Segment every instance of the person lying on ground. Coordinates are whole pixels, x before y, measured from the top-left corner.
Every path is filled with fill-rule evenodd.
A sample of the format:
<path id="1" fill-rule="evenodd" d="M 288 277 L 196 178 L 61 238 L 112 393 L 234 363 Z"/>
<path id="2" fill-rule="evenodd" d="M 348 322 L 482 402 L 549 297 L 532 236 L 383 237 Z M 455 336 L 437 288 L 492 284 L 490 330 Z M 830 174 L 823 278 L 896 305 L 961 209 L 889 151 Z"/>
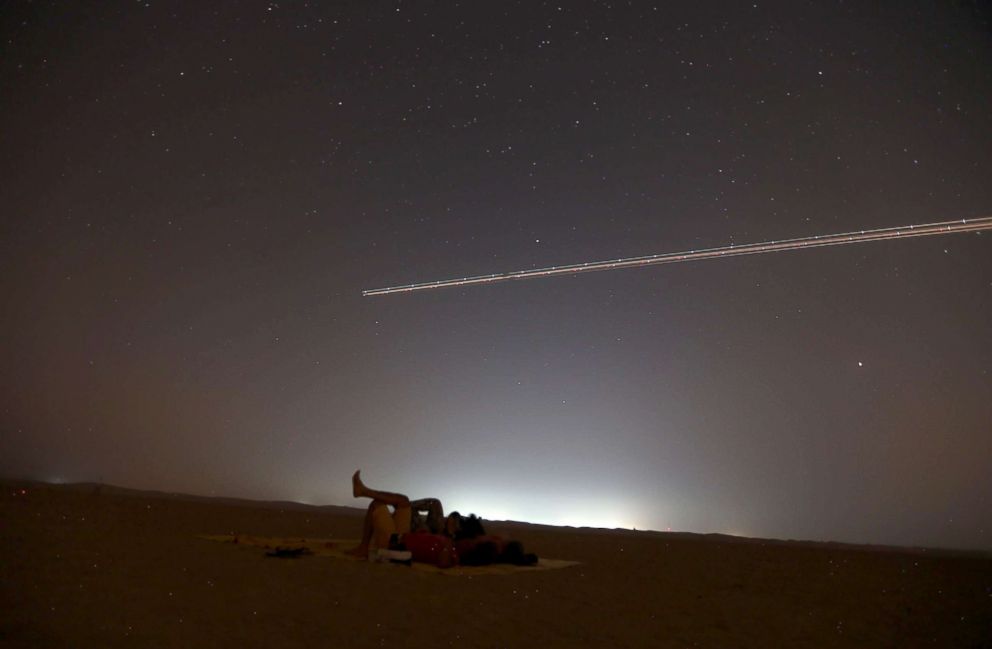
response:
<path id="1" fill-rule="evenodd" d="M 500 562 L 521 565 L 532 565 L 538 561 L 536 555 L 523 553 L 523 545 L 515 541 L 507 542 L 497 535 L 486 535 L 480 520 L 476 516 L 462 517 L 456 511 L 445 517 L 441 502 L 433 497 L 412 502 L 406 495 L 369 488 L 362 482 L 359 469 L 352 476 L 353 497 L 371 499 L 364 519 L 361 539 L 358 546 L 349 551 L 354 557 L 367 558 L 371 548 L 410 551 L 414 561 L 429 563 L 445 568 L 461 563 L 467 565 L 481 565 Z"/>

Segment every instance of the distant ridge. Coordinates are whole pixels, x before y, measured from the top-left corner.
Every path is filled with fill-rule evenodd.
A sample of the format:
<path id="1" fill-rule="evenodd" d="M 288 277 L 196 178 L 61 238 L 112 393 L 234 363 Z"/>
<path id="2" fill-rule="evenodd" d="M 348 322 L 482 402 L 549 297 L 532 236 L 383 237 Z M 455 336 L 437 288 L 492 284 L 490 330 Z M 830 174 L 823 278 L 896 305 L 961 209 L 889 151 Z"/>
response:
<path id="1" fill-rule="evenodd" d="M 772 546 L 795 546 L 823 549 L 849 550 L 867 552 L 889 552 L 924 555 L 992 558 L 992 552 L 975 549 L 936 548 L 875 544 L 863 544 L 835 541 L 822 541 L 803 539 L 781 539 L 739 536 L 721 533 L 705 533 L 681 531 L 661 531 L 644 529 L 608 528 L 560 526 L 514 521 L 497 521 L 486 519 L 486 522 L 508 527 L 555 530 L 569 529 L 581 534 L 606 534 L 643 537 L 644 536 L 718 543 Z"/>
<path id="2" fill-rule="evenodd" d="M 633 537 L 654 537 L 664 539 L 717 543 L 775 546 L 807 547 L 813 549 L 830 549 L 866 552 L 886 552 L 933 556 L 970 557 L 992 559 L 992 551 L 972 549 L 934 548 L 825 541 L 747 537 L 718 533 L 677 532 L 618 528 L 575 527 L 507 520 L 485 519 L 486 523 L 501 527 L 537 530 L 571 530 L 579 534 L 616 534 Z M 91 482 L 69 483 L 49 483 L 35 480 L 0 478 L 2 489 L 54 489 L 101 495 L 167 500 L 225 506 L 306 512 L 306 511 L 359 518 L 365 514 L 365 509 L 338 505 L 313 505 L 290 501 L 270 501 L 218 496 L 206 496 L 154 490 L 143 490 Z"/>
<path id="3" fill-rule="evenodd" d="M 0 483 L 14 487 L 41 488 L 54 488 L 83 493 L 89 492 L 94 495 L 107 495 L 180 501 L 243 507 L 250 507 L 291 511 L 319 511 L 325 513 L 360 517 L 364 515 L 366 509 L 336 505 L 312 505 L 291 501 L 271 501 L 219 496 L 207 496 L 155 490 L 142 490 L 101 483 L 88 482 L 70 483 L 49 483 L 32 480 L 20 480 L 0 479 Z"/>

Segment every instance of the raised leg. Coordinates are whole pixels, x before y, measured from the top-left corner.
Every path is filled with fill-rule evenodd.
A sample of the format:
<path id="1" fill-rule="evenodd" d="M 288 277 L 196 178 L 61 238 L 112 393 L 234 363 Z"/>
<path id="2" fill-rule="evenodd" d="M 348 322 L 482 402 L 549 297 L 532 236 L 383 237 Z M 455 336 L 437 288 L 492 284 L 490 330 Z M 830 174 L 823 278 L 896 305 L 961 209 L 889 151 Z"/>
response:
<path id="1" fill-rule="evenodd" d="M 369 488 L 362 482 L 359 469 L 352 475 L 353 491 L 353 496 L 357 498 L 364 497 L 371 498 L 396 507 L 409 506 L 410 502 L 409 498 L 403 494 L 381 491 Z"/>
<path id="2" fill-rule="evenodd" d="M 380 491 L 369 488 L 361 481 L 360 471 L 356 471 L 352 478 L 354 496 L 372 498 L 372 502 L 368 506 L 363 524 L 362 536 L 359 545 L 347 552 L 361 558 L 367 557 L 373 539 L 377 547 L 384 548 L 388 547 L 390 537 L 394 534 L 404 534 L 410 531 L 410 520 L 411 514 L 409 498 L 402 494 Z M 392 506 L 394 510 L 391 514 L 388 506 Z"/>
<path id="3" fill-rule="evenodd" d="M 362 535 L 359 545 L 347 551 L 347 553 L 362 558 L 367 558 L 370 543 L 374 532 L 373 515 L 373 508 L 376 504 L 374 500 L 367 509 L 364 517 Z"/>

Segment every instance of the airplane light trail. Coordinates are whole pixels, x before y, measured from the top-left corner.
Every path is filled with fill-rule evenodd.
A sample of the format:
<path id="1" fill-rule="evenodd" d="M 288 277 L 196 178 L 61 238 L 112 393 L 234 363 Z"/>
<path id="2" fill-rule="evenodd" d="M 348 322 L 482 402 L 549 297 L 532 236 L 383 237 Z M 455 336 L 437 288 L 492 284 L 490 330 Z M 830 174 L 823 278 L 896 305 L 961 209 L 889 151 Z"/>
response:
<path id="1" fill-rule="evenodd" d="M 721 247 L 584 263 L 460 278 L 366 290 L 361 291 L 363 296 L 383 295 L 449 287 L 492 283 L 502 281 L 599 271 L 714 258 L 756 254 L 893 239 L 992 230 L 992 217 L 978 218 L 853 232 Z"/>

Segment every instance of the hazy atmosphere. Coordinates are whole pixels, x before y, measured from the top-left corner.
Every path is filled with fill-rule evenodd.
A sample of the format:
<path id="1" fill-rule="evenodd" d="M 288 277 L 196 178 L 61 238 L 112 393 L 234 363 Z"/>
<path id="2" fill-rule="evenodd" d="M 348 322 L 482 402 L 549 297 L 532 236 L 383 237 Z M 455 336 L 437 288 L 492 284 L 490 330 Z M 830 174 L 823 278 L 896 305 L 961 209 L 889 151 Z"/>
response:
<path id="1" fill-rule="evenodd" d="M 0 339 L 0 476 L 65 482 L 97 481 L 134 488 L 351 506 L 350 475 L 358 467 L 367 482 L 493 519 L 869 543 L 992 549 L 992 233 L 958 234 L 364 298 L 362 289 L 569 263 L 992 215 L 992 39 L 986 2 L 549 3 L 416 2 L 153 2 L 11 3 L 0 8 L 0 205 Z"/>

